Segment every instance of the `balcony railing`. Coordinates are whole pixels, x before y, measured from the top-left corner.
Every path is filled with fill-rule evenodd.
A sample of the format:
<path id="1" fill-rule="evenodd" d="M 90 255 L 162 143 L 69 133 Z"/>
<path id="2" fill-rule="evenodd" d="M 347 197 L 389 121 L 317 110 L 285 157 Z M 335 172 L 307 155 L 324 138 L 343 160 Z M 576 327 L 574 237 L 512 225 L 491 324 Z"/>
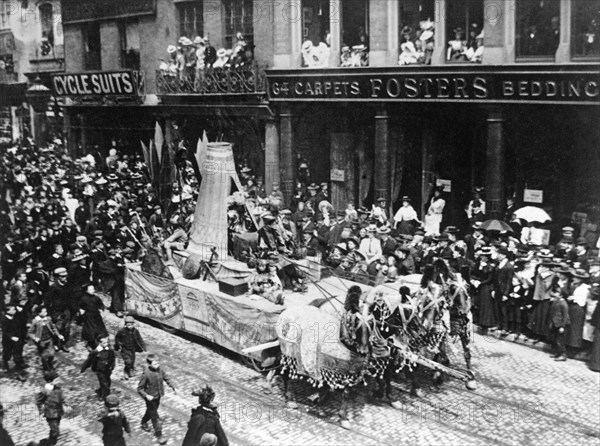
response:
<path id="1" fill-rule="evenodd" d="M 202 70 L 189 70 L 179 73 L 174 73 L 167 70 L 157 70 L 156 77 L 158 95 L 186 94 L 211 95 L 237 95 L 264 94 L 266 90 L 266 78 L 263 70 L 256 64 L 246 66 L 226 68 L 209 68 Z"/>

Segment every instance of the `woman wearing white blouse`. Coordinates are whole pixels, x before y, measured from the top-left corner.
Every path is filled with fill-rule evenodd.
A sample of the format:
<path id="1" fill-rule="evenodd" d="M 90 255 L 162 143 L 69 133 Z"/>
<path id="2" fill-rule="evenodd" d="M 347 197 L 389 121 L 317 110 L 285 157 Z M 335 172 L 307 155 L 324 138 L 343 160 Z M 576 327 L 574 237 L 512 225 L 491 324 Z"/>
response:
<path id="1" fill-rule="evenodd" d="M 440 227 L 446 202 L 441 196 L 441 191 L 438 189 L 436 189 L 430 203 L 427 213 L 425 217 L 425 235 L 435 235 L 440 233 Z"/>

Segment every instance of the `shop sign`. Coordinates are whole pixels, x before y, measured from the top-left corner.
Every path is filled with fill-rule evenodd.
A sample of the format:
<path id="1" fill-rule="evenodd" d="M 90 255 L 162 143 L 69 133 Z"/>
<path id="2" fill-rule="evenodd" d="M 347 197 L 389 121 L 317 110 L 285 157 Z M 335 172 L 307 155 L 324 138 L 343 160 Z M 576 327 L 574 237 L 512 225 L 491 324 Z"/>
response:
<path id="1" fill-rule="evenodd" d="M 318 100 L 374 102 L 410 101 L 531 103 L 600 104 L 600 82 L 597 69 L 583 69 L 567 71 L 546 70 L 541 67 L 517 71 L 495 67 L 493 72 L 487 67 L 473 67 L 468 71 L 459 71 L 450 67 L 444 72 L 427 70 L 407 72 L 401 68 L 393 69 L 357 69 L 289 70 L 267 70 L 269 99 L 273 101 L 311 101 Z"/>
<path id="2" fill-rule="evenodd" d="M 154 14 L 156 10 L 156 4 L 155 0 L 62 0 L 62 23 L 65 24 L 127 17 L 136 17 L 141 15 Z"/>
<path id="3" fill-rule="evenodd" d="M 138 95 L 137 81 L 133 71 L 114 71 L 112 72 L 93 72 L 66 74 L 57 74 L 52 76 L 52 83 L 55 96 L 61 97 L 68 96 L 134 96 Z"/>
<path id="4" fill-rule="evenodd" d="M 343 170 L 335 169 L 331 169 L 330 174 L 330 180 L 336 182 L 344 182 L 345 180 L 345 171 Z"/>
<path id="5" fill-rule="evenodd" d="M 436 181 L 436 185 L 438 188 L 442 188 L 442 191 L 446 193 L 450 193 L 451 191 L 451 180 L 441 179 L 437 179 Z"/>
<path id="6" fill-rule="evenodd" d="M 535 203 L 542 204 L 543 202 L 543 190 L 525 189 L 524 192 L 524 197 L 523 201 L 529 203 Z"/>

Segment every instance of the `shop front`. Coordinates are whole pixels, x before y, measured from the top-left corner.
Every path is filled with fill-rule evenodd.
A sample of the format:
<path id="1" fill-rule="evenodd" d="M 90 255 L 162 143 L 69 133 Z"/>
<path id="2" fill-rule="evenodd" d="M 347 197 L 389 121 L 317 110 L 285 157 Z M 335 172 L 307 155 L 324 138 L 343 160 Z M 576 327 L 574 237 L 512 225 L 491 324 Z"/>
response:
<path id="1" fill-rule="evenodd" d="M 311 183 L 330 182 L 333 206 L 343 210 L 349 202 L 359 206 L 370 206 L 378 197 L 386 198 L 395 212 L 402 196 L 409 195 L 423 211 L 435 185 L 444 187 L 447 204 L 444 223 L 465 227 L 467 219 L 465 210 L 475 186 L 484 186 L 489 216 L 504 218 L 506 197 L 515 197 L 518 203 L 526 203 L 525 190 L 543 191 L 543 201 L 536 204 L 553 209 L 556 215 L 573 212 L 578 205 L 597 206 L 600 202 L 599 156 L 600 131 L 593 123 L 600 104 L 600 81 L 597 65 L 545 66 L 468 66 L 421 67 L 415 71 L 400 68 L 309 70 L 271 70 L 267 72 L 269 101 L 280 118 L 281 140 L 280 156 L 284 175 L 282 182 L 289 197 L 298 180 Z"/>

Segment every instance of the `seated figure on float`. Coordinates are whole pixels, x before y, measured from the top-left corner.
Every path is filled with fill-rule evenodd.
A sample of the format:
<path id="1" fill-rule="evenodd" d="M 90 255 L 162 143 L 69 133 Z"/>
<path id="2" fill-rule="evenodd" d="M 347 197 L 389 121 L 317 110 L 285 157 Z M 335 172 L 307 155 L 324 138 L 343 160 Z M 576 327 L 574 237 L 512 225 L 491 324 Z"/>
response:
<path id="1" fill-rule="evenodd" d="M 365 319 L 362 314 L 362 307 L 361 299 L 362 291 L 360 287 L 356 286 L 352 286 L 348 290 L 344 306 L 344 310 L 340 325 L 340 341 L 350 350 L 356 353 L 365 354 L 369 354 L 369 330 Z"/>
<path id="2" fill-rule="evenodd" d="M 248 280 L 249 294 L 252 294 L 260 296 L 273 303 L 279 305 L 283 305 L 283 286 L 277 274 L 277 264 L 275 260 L 270 261 L 263 259 L 258 259 L 256 266 L 256 272 L 251 275 Z"/>

